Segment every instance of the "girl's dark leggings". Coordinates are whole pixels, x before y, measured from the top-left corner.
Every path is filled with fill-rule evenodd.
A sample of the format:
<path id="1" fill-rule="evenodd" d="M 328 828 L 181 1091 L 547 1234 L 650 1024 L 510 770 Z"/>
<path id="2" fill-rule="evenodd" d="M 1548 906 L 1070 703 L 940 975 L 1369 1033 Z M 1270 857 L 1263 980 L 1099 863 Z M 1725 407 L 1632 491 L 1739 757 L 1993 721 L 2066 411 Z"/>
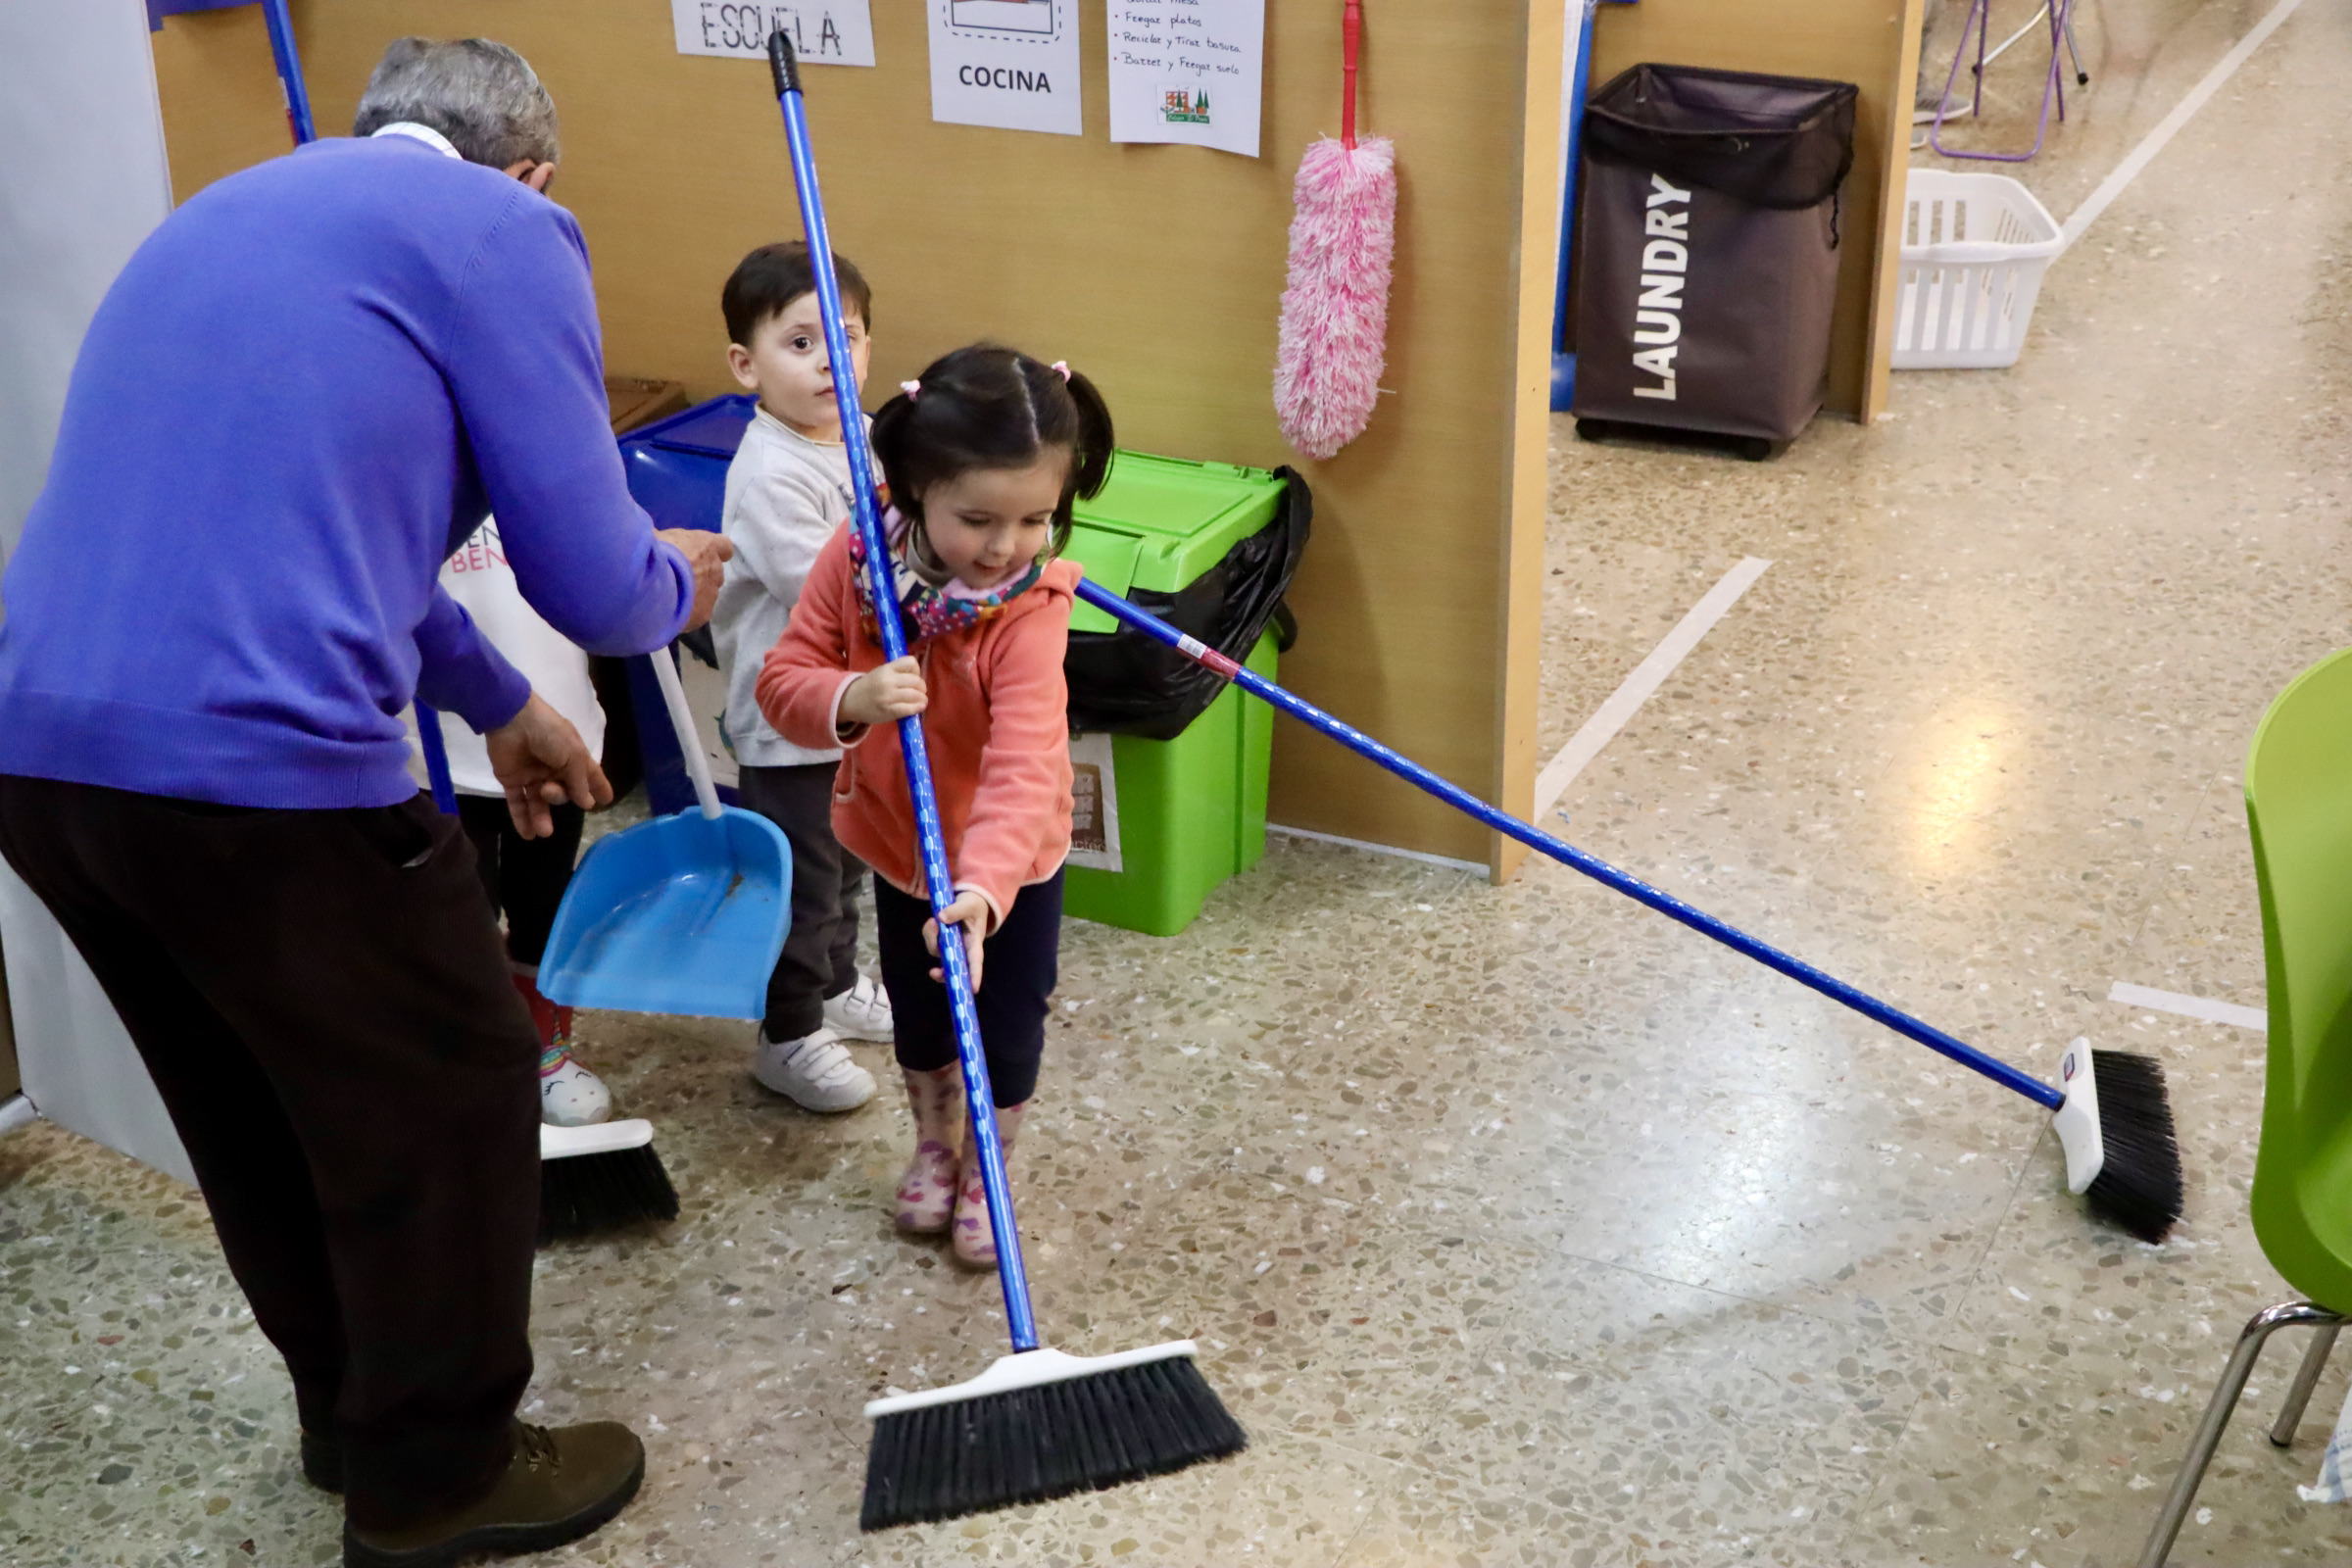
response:
<path id="1" fill-rule="evenodd" d="M 1022 888 L 1000 929 L 986 940 L 981 988 L 975 998 L 994 1102 L 1000 1107 L 1023 1103 L 1034 1094 L 1043 1051 L 1046 1021 L 1055 984 L 1064 876 L 1058 869 L 1050 879 Z M 922 927 L 932 914 L 927 900 L 911 897 L 875 877 L 877 936 L 883 979 L 894 1012 L 897 1060 L 905 1069 L 933 1071 L 957 1059 L 953 1020 L 945 987 L 928 972 L 937 965 L 923 942 Z"/>
<path id="2" fill-rule="evenodd" d="M 584 829 L 584 809 L 568 804 L 553 807 L 554 833 L 546 838 L 524 839 L 514 827 L 505 798 L 459 796 L 460 820 L 474 849 L 479 875 L 493 913 L 506 915 L 508 956 L 516 962 L 535 965 L 540 961 L 560 905 L 570 880 Z"/>

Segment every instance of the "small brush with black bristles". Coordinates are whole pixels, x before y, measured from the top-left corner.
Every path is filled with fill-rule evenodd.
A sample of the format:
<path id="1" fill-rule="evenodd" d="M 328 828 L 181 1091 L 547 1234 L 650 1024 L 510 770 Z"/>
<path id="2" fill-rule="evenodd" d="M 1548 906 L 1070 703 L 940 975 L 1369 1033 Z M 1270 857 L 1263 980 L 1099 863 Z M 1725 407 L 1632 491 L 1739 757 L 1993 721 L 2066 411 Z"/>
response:
<path id="1" fill-rule="evenodd" d="M 539 1244 L 587 1236 L 646 1221 L 673 1221 L 679 1213 L 679 1198 L 653 1144 L 653 1124 L 641 1118 L 569 1128 L 541 1126 L 541 1195 Z"/>

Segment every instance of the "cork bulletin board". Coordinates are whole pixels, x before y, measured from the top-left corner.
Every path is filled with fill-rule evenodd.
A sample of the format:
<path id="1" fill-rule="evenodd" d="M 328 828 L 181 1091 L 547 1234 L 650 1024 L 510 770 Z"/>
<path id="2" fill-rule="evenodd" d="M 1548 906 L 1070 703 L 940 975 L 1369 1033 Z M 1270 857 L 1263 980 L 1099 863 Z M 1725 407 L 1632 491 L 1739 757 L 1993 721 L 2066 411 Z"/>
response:
<path id="1" fill-rule="evenodd" d="M 1308 141 L 1339 130 L 1341 0 L 1282 0 L 1267 7 L 1262 157 L 1108 141 L 1102 0 L 1080 3 L 1085 135 L 1047 135 L 932 122 L 923 12 L 907 0 L 873 0 L 875 68 L 810 68 L 808 105 L 835 242 L 875 285 L 873 379 L 887 387 L 950 347 L 988 336 L 1083 368 L 1105 389 L 1125 446 L 1173 456 L 1300 468 L 1317 500 L 1314 536 L 1291 598 L 1303 633 L 1282 667 L 1284 684 L 1485 797 L 1525 812 L 1532 791 L 1562 5 L 1559 0 L 1374 0 L 1365 8 L 1363 127 L 1396 138 L 1401 183 L 1385 395 L 1367 434 L 1326 464 L 1300 460 L 1279 436 L 1270 392 L 1294 172 Z M 779 120 L 761 63 L 677 54 L 665 0 L 291 0 L 310 94 L 321 132 L 346 128 L 368 71 L 388 40 L 404 34 L 496 36 L 529 58 L 559 104 L 565 151 L 553 194 L 579 217 L 593 258 L 611 372 L 681 381 L 697 398 L 734 389 L 724 373 L 719 285 L 745 250 L 799 231 Z M 259 7 L 170 17 L 154 43 L 176 197 L 287 147 Z M 1322 738 L 1282 719 L 1272 767 L 1275 822 L 1506 867 L 1518 851 Z"/>

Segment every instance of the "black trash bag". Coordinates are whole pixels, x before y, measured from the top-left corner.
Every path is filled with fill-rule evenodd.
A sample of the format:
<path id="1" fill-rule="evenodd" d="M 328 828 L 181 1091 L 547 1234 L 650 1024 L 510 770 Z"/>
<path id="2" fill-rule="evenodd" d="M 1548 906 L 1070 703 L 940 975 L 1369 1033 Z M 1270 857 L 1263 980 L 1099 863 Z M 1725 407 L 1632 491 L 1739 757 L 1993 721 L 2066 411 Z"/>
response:
<path id="1" fill-rule="evenodd" d="M 1235 661 L 1245 661 L 1270 622 L 1289 629 L 1277 639 L 1285 649 L 1296 639 L 1296 624 L 1282 603 L 1310 532 L 1312 504 L 1310 490 L 1298 473 L 1286 466 L 1275 471 L 1287 484 L 1277 516 L 1258 532 L 1238 542 L 1217 564 L 1176 593 L 1131 591 L 1130 601 Z M 1124 626 L 1107 633 L 1071 632 L 1065 663 L 1070 726 L 1075 731 L 1103 731 L 1164 741 L 1174 739 L 1216 699 L 1226 682 L 1145 633 Z"/>
<path id="2" fill-rule="evenodd" d="M 1851 83 L 1643 63 L 1628 69 L 1592 95 L 1585 117 L 1583 146 L 1595 161 L 1630 165 L 1663 173 L 1681 183 L 1729 195 L 1755 207 L 1782 210 L 1807 209 L 1832 198 L 1851 169 L 1858 87 Z"/>

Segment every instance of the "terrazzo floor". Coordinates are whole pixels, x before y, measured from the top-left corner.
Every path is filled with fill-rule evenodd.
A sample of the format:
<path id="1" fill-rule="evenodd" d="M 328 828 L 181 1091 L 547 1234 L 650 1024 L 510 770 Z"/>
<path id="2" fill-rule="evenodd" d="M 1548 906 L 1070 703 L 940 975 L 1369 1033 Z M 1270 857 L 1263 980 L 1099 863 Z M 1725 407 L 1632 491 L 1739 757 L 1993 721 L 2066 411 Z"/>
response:
<path id="1" fill-rule="evenodd" d="M 999 1349 L 996 1287 L 893 1235 L 885 1205 L 907 1141 L 895 1096 L 838 1120 L 805 1116 L 751 1084 L 744 1027 L 590 1016 L 582 1053 L 647 1117 L 686 1202 L 680 1223 L 541 1254 L 531 1420 L 622 1417 L 647 1436 L 648 1486 L 617 1523 L 546 1564 L 1722 1564 L 2113 1565 L 2132 1561 L 2238 1325 L 2286 1291 L 2245 1223 L 2263 1037 L 2107 1003 L 2117 979 L 2259 1006 L 2262 952 L 2236 770 L 2263 705 L 2300 666 L 2349 640 L 2344 419 L 2352 131 L 2334 111 L 2352 60 L 2339 0 L 2312 0 L 2052 272 L 2016 371 L 1897 376 L 1891 419 L 1872 430 L 1827 420 L 1772 465 L 1580 442 L 1556 419 L 1541 754 L 1548 757 L 1704 590 L 1744 555 L 1773 566 L 1560 802 L 1578 843 L 2043 1074 L 2069 1037 L 2156 1052 L 2171 1071 L 2190 1180 L 2187 1222 L 2159 1249 L 2085 1220 L 2034 1108 L 1544 861 L 1500 890 L 1449 869 L 1285 838 L 1176 939 L 1071 923 L 1045 1079 L 1015 1168 L 1043 1319 L 1063 1348 L 1089 1353 L 1188 1335 L 1253 1443 L 1242 1458 L 1120 1492 L 869 1538 L 855 1529 L 867 1396 L 966 1377 Z M 292 1405 L 188 1190 L 45 1123 L 0 1142 L 0 1563 L 308 1565 L 337 1558 L 339 1515 L 294 1469 Z M 2330 1369 L 2291 1454 L 2262 1438 L 2300 1345 L 2279 1342 L 2206 1483 L 2177 1563 L 2340 1563 L 2352 1557 L 2352 1512 L 2300 1504 L 2352 1362 Z M 2024 172 L 2061 216 L 2268 4 L 2121 6 L 2086 7 L 2085 46 L 2139 53 L 2083 98 L 2082 131 Z"/>

